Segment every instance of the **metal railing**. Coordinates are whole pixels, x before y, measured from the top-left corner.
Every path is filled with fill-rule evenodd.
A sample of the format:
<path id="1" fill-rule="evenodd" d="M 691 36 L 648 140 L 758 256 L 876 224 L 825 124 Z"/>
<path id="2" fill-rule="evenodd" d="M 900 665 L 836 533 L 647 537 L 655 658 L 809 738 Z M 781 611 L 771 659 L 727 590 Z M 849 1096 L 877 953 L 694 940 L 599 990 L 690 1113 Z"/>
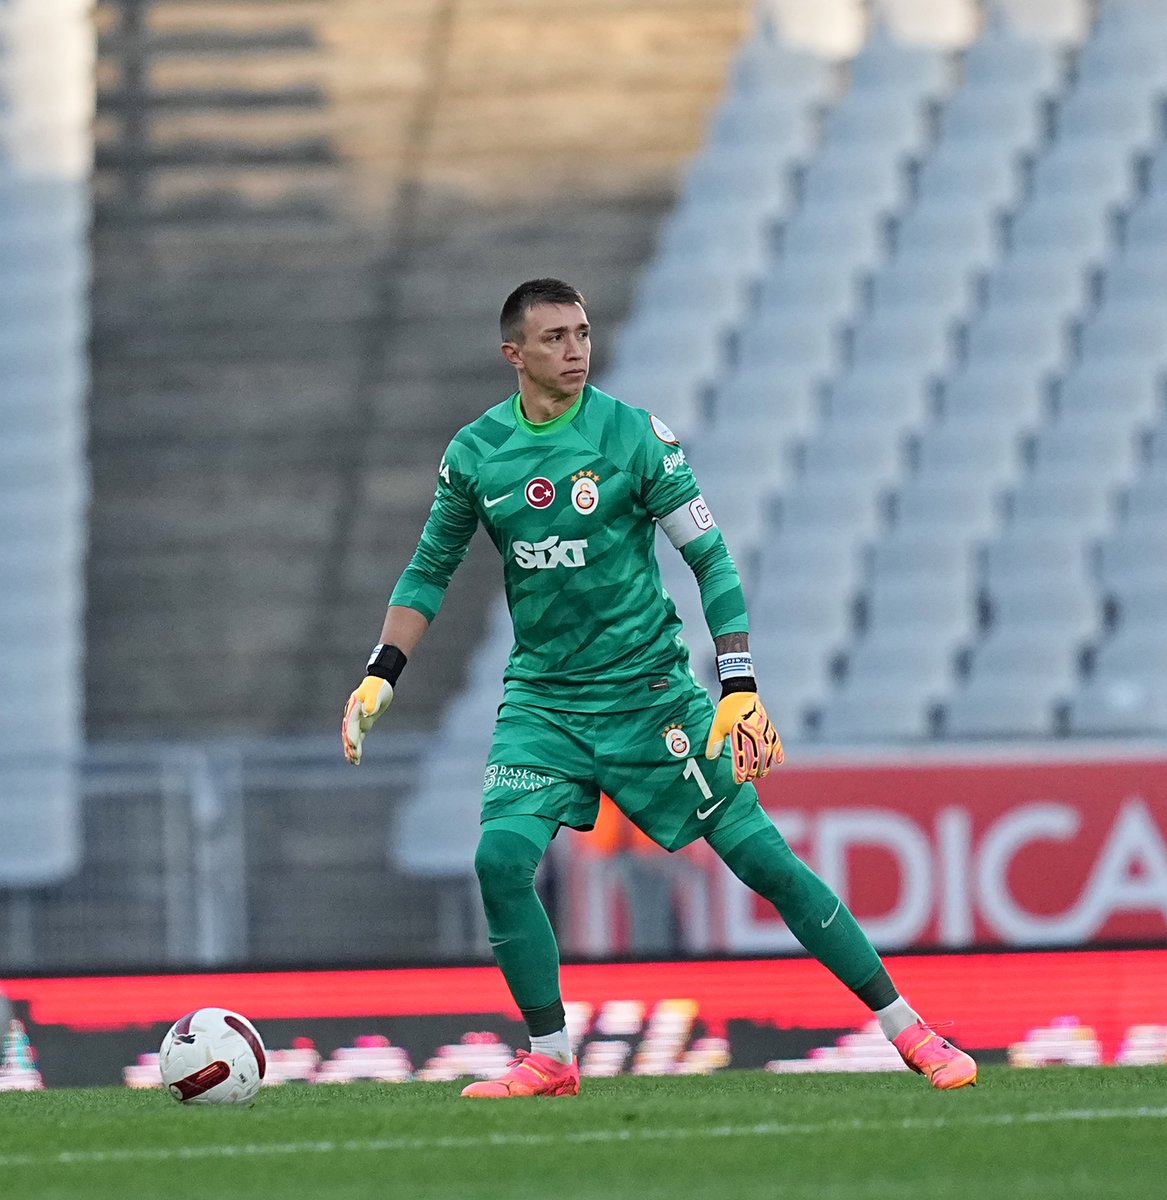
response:
<path id="1" fill-rule="evenodd" d="M 57 886 L 0 890 L 0 965 L 13 972 L 223 965 L 262 965 L 458 959 L 488 957 L 473 878 L 423 878 L 403 872 L 392 854 L 395 819 L 412 786 L 423 738 L 396 730 L 357 771 L 343 762 L 334 738 L 261 739 L 184 744 L 98 744 L 85 749 L 81 768 L 83 855 L 79 872 Z"/>

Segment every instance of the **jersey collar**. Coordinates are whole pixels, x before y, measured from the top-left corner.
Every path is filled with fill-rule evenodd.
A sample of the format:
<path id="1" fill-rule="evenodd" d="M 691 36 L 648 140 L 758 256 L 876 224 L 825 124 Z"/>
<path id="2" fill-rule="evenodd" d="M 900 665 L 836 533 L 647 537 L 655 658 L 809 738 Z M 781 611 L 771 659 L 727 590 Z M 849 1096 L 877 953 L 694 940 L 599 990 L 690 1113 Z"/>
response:
<path id="1" fill-rule="evenodd" d="M 591 384 L 586 384 L 578 399 L 569 409 L 550 421 L 541 423 L 534 423 L 528 420 L 522 410 L 519 392 L 514 393 L 511 399 L 517 425 L 531 434 L 542 435 L 552 433 L 571 423 L 577 415 L 592 388 Z"/>

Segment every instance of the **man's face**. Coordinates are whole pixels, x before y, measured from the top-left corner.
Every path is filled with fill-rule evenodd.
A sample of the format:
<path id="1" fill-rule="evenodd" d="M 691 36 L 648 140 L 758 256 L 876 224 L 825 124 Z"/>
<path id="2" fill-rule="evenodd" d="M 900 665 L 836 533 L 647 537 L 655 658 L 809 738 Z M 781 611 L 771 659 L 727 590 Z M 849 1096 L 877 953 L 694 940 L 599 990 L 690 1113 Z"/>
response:
<path id="1" fill-rule="evenodd" d="M 526 312 L 521 340 L 503 343 L 503 353 L 507 360 L 532 382 L 551 396 L 566 398 L 578 395 L 586 382 L 590 360 L 590 329 L 584 309 L 577 304 L 546 304 L 535 306 Z"/>

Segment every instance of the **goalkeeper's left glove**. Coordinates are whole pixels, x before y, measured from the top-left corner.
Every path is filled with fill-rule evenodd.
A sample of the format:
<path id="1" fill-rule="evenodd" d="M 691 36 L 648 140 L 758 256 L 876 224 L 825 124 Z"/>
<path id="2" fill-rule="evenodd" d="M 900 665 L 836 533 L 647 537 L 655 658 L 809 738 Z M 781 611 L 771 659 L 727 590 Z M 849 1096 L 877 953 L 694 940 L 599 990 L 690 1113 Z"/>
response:
<path id="1" fill-rule="evenodd" d="M 735 782 L 740 783 L 766 776 L 772 768 L 782 763 L 784 755 L 781 741 L 764 708 L 756 691 L 726 691 L 718 705 L 706 748 L 706 759 L 717 759 L 721 754 L 725 740 L 729 738 L 733 754 Z"/>

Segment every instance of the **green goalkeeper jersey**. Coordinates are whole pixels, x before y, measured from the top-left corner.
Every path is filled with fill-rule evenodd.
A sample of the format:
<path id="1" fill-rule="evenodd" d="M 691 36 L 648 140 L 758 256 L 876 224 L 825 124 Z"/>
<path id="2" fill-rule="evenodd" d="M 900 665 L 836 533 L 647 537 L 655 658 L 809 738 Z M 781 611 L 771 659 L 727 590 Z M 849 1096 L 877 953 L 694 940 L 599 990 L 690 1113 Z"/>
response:
<path id="1" fill-rule="evenodd" d="M 549 423 L 533 424 L 524 417 L 517 392 L 456 433 L 442 460 L 434 502 L 414 556 L 395 587 L 389 603 L 411 607 L 432 620 L 480 522 L 502 556 L 505 589 L 516 638 L 504 678 L 506 699 L 545 708 L 584 711 L 630 711 L 675 697 L 677 687 L 694 685 L 675 605 L 663 588 L 655 553 L 655 529 L 658 522 L 696 573 L 711 635 L 749 630 L 739 577 L 678 440 L 661 420 L 587 385 L 573 407 Z"/>

